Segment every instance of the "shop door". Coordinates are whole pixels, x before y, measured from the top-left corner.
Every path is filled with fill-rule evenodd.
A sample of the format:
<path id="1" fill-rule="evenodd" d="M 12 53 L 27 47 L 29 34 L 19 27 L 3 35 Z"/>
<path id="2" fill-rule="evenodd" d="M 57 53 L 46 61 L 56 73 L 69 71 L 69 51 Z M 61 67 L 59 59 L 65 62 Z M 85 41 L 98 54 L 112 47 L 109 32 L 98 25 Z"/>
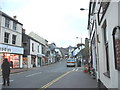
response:
<path id="1" fill-rule="evenodd" d="M 42 65 L 42 61 L 40 60 L 42 60 L 40 56 L 39 61 L 40 67 Z"/>

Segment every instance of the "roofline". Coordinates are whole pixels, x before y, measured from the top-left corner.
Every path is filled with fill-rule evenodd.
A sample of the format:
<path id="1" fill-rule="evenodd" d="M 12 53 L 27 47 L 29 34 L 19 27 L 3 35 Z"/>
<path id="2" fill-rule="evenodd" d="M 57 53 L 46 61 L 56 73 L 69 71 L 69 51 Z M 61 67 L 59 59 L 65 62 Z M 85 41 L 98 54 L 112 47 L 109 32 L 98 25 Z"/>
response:
<path id="1" fill-rule="evenodd" d="M 0 10 L 1 15 L 5 17 L 7 17 L 16 22 L 23 26 L 23 24 L 19 22 L 17 21 L 19 20 L 16 20 L 10 16 L 5 13 L 1 11 Z"/>
<path id="2" fill-rule="evenodd" d="M 46 46 L 40 42 L 36 40 L 30 36 L 24 33 L 21 34 L 25 35 L 30 39 L 44 46 Z"/>

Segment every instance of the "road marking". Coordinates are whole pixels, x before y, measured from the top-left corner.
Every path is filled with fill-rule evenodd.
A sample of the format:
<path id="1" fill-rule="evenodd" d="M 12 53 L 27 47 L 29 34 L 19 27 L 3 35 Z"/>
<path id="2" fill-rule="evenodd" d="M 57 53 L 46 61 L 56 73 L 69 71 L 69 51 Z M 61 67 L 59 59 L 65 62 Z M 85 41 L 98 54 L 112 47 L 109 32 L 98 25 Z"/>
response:
<path id="1" fill-rule="evenodd" d="M 79 68 L 78 68 L 74 71 L 78 71 Z"/>
<path id="2" fill-rule="evenodd" d="M 26 77 L 34 76 L 35 75 L 43 73 L 41 72 L 37 73 L 36 73 L 25 76 Z"/>
<path id="3" fill-rule="evenodd" d="M 71 71 L 75 71 L 76 68 L 75 68 Z"/>
<path id="4" fill-rule="evenodd" d="M 39 89 L 37 90 L 41 90 L 41 88 L 47 88 L 62 78 L 71 72 L 73 71 L 68 71 L 70 72 L 67 72 L 55 79 L 50 82 Z"/>

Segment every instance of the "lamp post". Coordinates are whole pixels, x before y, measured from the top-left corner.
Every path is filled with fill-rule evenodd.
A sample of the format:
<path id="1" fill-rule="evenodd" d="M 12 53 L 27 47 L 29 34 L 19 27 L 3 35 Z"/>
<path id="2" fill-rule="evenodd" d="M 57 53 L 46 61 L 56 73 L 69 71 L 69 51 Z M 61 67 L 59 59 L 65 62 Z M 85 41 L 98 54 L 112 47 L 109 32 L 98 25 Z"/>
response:
<path id="1" fill-rule="evenodd" d="M 81 11 L 88 10 L 90 9 L 80 8 Z"/>

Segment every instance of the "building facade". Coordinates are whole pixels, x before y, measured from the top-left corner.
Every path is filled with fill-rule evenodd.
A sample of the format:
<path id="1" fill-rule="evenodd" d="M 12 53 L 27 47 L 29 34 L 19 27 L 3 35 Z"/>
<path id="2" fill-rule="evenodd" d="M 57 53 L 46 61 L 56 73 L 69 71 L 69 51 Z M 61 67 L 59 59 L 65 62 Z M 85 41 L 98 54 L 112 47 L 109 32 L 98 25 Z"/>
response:
<path id="1" fill-rule="evenodd" d="M 23 40 L 22 38 L 24 50 L 23 61 L 24 63 L 23 64 L 29 68 L 42 66 L 43 65 L 45 64 L 45 58 L 44 60 L 45 54 L 42 52 L 44 52 L 43 49 L 44 51 L 43 46 L 43 44 L 39 41 L 34 38 L 34 36 L 32 37 L 24 33 L 23 34 Z"/>
<path id="2" fill-rule="evenodd" d="M 95 68 L 97 80 L 98 82 L 98 86 L 101 87 L 102 87 L 102 85 L 107 88 L 119 88 L 120 90 L 120 85 L 119 87 L 120 82 L 119 77 L 120 79 L 120 69 L 119 48 L 120 30 L 119 25 L 120 27 L 120 16 L 119 18 L 120 13 L 119 8 L 120 10 L 120 2 L 117 0 L 114 3 L 114 0 L 106 0 L 106 3 L 104 0 L 100 0 L 94 1 L 96 0 L 90 0 L 89 9 L 88 25 L 88 29 L 89 31 L 90 37 L 89 37 L 91 41 L 90 46 L 91 50 L 90 51 L 90 62 L 92 62 L 92 67 Z"/>
<path id="3" fill-rule="evenodd" d="M 16 20 L 16 16 L 14 16 L 14 18 L 11 17 L 4 13 L 5 12 L 0 11 L 0 63 L 2 63 L 4 58 L 8 58 L 9 62 L 12 63 L 13 63 L 13 68 L 22 68 L 22 57 L 23 53 L 22 42 L 22 30 L 23 24 L 22 24 Z"/>

